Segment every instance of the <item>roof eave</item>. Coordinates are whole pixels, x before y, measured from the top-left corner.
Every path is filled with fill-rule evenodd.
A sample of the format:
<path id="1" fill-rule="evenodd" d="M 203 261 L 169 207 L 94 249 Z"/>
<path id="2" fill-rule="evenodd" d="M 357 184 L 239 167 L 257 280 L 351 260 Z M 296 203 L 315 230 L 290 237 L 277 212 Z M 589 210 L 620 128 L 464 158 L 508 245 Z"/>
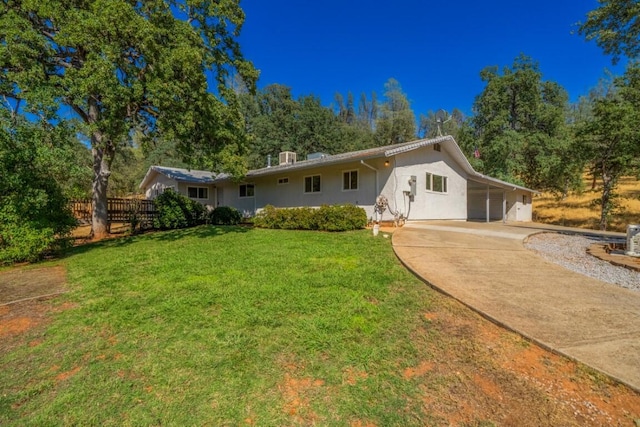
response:
<path id="1" fill-rule="evenodd" d="M 139 189 L 145 189 L 147 185 L 151 180 L 152 174 L 156 174 L 158 173 L 155 168 L 154 166 L 150 166 L 143 179 L 139 186 Z"/>

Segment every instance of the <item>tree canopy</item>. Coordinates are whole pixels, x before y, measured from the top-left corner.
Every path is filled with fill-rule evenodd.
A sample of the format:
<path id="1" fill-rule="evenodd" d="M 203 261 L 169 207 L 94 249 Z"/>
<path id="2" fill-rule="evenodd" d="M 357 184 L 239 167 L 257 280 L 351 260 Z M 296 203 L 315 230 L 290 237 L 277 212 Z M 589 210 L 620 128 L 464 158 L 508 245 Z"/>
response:
<path id="1" fill-rule="evenodd" d="M 52 123 L 65 118 L 60 111 L 79 119 L 78 132 L 85 135 L 90 144 L 93 157 L 93 233 L 100 235 L 107 231 L 106 198 L 112 163 L 117 150 L 130 139 L 133 129 L 139 130 L 148 141 L 159 135 L 176 141 L 180 154 L 195 164 L 205 165 L 211 169 L 242 173 L 244 168 L 238 159 L 243 143 L 243 126 L 233 92 L 225 85 L 230 73 L 236 72 L 251 86 L 258 74 L 250 62 L 243 58 L 236 40 L 245 17 L 238 0 L 89 0 L 77 1 L 47 0 L 13 0 L 0 2 L 0 94 L 12 100 L 15 105 Z"/>
<path id="2" fill-rule="evenodd" d="M 486 67 L 480 74 L 486 85 L 482 93 L 476 97 L 473 108 L 475 113 L 471 121 L 473 132 L 473 142 L 481 154 L 480 161 L 475 164 L 482 172 L 493 176 L 539 189 L 547 189 L 560 191 L 566 187 L 566 179 L 575 172 L 567 162 L 568 154 L 571 150 L 565 115 L 568 99 L 566 91 L 557 83 L 543 80 L 538 64 L 529 57 L 520 54 L 511 67 L 504 67 L 501 72 L 497 67 Z"/>
<path id="3" fill-rule="evenodd" d="M 638 174 L 640 170 L 640 129 L 638 125 L 640 121 L 640 66 L 636 64 L 629 67 L 623 76 L 617 78 L 610 90 L 594 98 L 591 104 L 592 110 L 588 119 L 578 125 L 578 138 L 595 174 L 601 178 L 603 184 L 599 203 L 601 211 L 599 226 L 603 230 L 607 228 L 609 218 L 615 207 L 616 195 L 615 191 L 619 178 L 626 174 Z"/>
<path id="4" fill-rule="evenodd" d="M 376 121 L 375 138 L 378 145 L 385 145 L 411 141 L 416 138 L 416 126 L 415 115 L 405 94 L 402 90 L 400 83 L 396 80 L 392 78 L 385 83 L 385 100 L 380 109 L 380 114 Z"/>
<path id="5" fill-rule="evenodd" d="M 580 25 L 579 32 L 585 36 L 587 40 L 594 40 L 603 49 L 605 53 L 613 56 L 614 64 L 624 55 L 631 59 L 640 57 L 640 0 L 598 0 L 600 7 L 588 13 L 586 21 Z"/>

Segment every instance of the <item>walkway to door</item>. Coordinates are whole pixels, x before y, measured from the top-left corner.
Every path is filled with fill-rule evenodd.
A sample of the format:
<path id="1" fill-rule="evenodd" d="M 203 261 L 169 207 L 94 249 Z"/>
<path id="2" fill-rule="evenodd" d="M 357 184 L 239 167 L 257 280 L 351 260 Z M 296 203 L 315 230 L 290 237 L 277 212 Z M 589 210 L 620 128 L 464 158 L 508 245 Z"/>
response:
<path id="1" fill-rule="evenodd" d="M 588 365 L 640 391 L 640 293 L 595 280 L 546 261 L 524 247 L 523 242 L 528 236 L 544 230 L 533 224 L 513 224 L 470 222 L 439 222 L 408 223 L 393 234 L 393 246 L 397 255 L 406 266 L 430 285 L 455 298 L 496 322 L 523 335 L 545 347 Z M 610 236 L 624 236 L 619 233 L 606 233 Z"/>

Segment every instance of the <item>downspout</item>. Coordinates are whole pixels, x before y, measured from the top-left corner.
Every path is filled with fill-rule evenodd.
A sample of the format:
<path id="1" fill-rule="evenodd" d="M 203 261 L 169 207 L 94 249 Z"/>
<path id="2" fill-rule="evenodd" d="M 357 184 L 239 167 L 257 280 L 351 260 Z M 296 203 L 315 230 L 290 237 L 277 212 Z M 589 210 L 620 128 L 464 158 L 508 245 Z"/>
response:
<path id="1" fill-rule="evenodd" d="M 376 198 L 379 194 L 379 170 L 370 165 L 364 162 L 364 160 L 361 160 L 360 163 L 365 166 L 374 171 L 375 173 L 375 187 L 376 191 L 375 196 Z"/>

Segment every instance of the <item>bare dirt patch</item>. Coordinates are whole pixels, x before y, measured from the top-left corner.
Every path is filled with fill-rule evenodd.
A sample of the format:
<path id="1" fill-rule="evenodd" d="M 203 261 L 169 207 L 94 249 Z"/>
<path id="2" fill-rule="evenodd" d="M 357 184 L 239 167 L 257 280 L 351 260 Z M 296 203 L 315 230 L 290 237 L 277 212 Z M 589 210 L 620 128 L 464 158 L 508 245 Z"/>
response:
<path id="1" fill-rule="evenodd" d="M 490 322 L 458 303 L 442 295 L 438 295 L 431 311 L 424 314 L 425 328 L 421 333 L 431 337 L 426 341 L 440 344 L 429 348 L 430 356 L 413 368 L 406 369 L 403 373 L 406 380 L 420 382 L 425 392 L 423 403 L 427 412 L 433 414 L 445 425 L 485 425 L 516 426 L 636 426 L 636 421 L 640 416 L 640 395 L 627 387 L 618 384 L 582 365 L 548 351 Z M 434 341 L 433 333 L 439 337 Z"/>
<path id="2" fill-rule="evenodd" d="M 66 276 L 65 269 L 59 265 L 54 267 L 36 268 L 15 268 L 4 272 L 0 272 L 0 306 L 17 301 L 37 297 L 59 293 L 65 291 Z"/>
<path id="3" fill-rule="evenodd" d="M 25 333 L 37 327 L 44 325 L 48 320 L 52 312 L 67 309 L 67 305 L 58 306 L 52 303 L 52 299 L 66 291 L 66 273 L 64 268 L 60 266 L 38 268 L 15 268 L 0 273 L 0 352 L 7 351 L 20 343 Z M 27 344 L 33 348 L 41 343 L 37 338 Z"/>
<path id="4" fill-rule="evenodd" d="M 82 225 L 77 227 L 72 231 L 71 236 L 74 240 L 74 245 L 81 245 L 94 242 L 101 240 L 121 237 L 130 234 L 130 225 L 127 223 L 112 222 L 110 226 L 110 233 L 102 238 L 101 239 L 93 238 L 91 236 L 91 225 Z"/>

